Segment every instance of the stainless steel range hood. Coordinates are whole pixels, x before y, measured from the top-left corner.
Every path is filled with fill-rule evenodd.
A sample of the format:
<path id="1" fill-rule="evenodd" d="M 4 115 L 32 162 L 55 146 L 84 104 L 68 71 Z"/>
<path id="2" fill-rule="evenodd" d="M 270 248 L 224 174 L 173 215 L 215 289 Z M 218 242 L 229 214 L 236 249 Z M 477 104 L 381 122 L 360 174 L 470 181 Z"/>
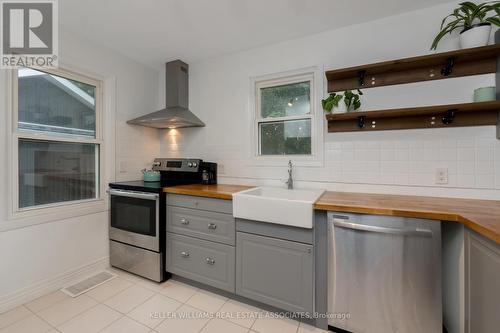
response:
<path id="1" fill-rule="evenodd" d="M 188 65 L 180 60 L 177 60 L 166 63 L 166 108 L 160 110 L 131 120 L 127 121 L 128 124 L 138 125 L 157 128 L 171 128 L 194 127 L 202 127 L 206 125 L 195 115 L 188 109 Z"/>

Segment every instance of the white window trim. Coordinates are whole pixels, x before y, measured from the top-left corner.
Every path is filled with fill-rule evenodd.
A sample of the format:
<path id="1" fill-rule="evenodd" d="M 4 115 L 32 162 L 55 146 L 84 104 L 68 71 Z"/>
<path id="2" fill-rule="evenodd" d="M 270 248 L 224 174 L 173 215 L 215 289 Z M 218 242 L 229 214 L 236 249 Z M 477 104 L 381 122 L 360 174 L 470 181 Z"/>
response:
<path id="1" fill-rule="evenodd" d="M 291 159 L 296 166 L 305 166 L 320 167 L 324 165 L 324 124 L 322 111 L 320 101 L 323 97 L 324 85 L 322 66 L 315 66 L 296 70 L 253 77 L 250 78 L 249 119 L 251 126 L 250 133 L 251 133 L 249 165 L 258 166 L 283 166 Z M 271 122 L 283 120 L 292 120 L 293 118 L 302 119 L 311 118 L 311 155 L 259 155 L 260 148 L 258 124 L 264 122 Z M 274 86 L 298 82 L 308 81 L 309 79 L 311 83 L 311 113 L 308 115 L 303 115 L 292 117 L 269 118 L 264 121 L 260 117 L 260 96 L 259 89 L 265 87 Z"/>
<path id="2" fill-rule="evenodd" d="M 114 128 L 110 134 L 104 132 L 105 125 L 114 122 L 115 96 L 115 88 L 116 82 L 115 77 L 103 78 L 93 74 L 83 74 L 81 70 L 75 71 L 65 66 L 58 69 L 42 70 L 43 71 L 96 86 L 98 92 L 95 99 L 96 107 L 96 139 L 69 137 L 62 134 L 48 135 L 27 130 L 18 130 L 17 125 L 18 114 L 17 105 L 17 70 L 10 70 L 7 76 L 7 126 L 8 154 L 9 158 L 8 167 L 9 183 L 7 197 L 10 199 L 8 205 L 7 219 L 4 223 L 0 223 L 0 231 L 16 229 L 37 224 L 50 222 L 106 211 L 109 203 L 105 192 L 109 176 L 108 164 L 112 161 L 106 160 L 108 149 L 114 154 Z M 18 142 L 20 138 L 65 142 L 79 142 L 99 145 L 99 179 L 98 194 L 97 198 L 75 201 L 71 201 L 30 207 L 18 209 Z"/>

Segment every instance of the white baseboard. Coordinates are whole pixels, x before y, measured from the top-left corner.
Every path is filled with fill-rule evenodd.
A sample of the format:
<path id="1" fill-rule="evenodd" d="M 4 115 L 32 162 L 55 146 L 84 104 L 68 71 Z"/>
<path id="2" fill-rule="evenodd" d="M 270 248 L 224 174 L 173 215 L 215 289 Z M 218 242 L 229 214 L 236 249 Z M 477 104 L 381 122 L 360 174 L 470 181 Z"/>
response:
<path id="1" fill-rule="evenodd" d="M 6 295 L 0 296 L 0 313 L 26 303 L 39 297 L 79 281 L 95 273 L 103 270 L 109 268 L 109 255 L 93 262 L 86 264 L 53 277 L 40 281 L 37 283 Z"/>

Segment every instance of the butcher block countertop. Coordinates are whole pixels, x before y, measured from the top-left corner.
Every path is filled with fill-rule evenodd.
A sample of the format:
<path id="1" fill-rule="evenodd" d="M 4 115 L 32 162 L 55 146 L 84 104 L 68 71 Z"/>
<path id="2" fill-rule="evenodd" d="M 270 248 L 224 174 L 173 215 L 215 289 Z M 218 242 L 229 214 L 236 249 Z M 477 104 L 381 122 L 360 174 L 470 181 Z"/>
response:
<path id="1" fill-rule="evenodd" d="M 398 195 L 374 194 L 339 192 L 325 192 L 315 204 L 315 209 L 322 210 L 383 215 L 410 217 L 459 222 L 482 235 L 500 244 L 500 201 L 433 197 Z"/>
<path id="2" fill-rule="evenodd" d="M 437 220 L 458 222 L 486 237 L 500 244 L 500 201 L 417 196 L 338 192 L 326 191 L 315 204 L 314 209 L 322 210 L 395 216 L 420 218 Z M 232 200 L 232 194 L 251 188 L 250 186 L 218 184 L 214 185 L 207 185 L 196 184 L 192 185 L 183 185 L 164 188 L 164 192 L 168 193 Z"/>
<path id="3" fill-rule="evenodd" d="M 164 187 L 164 192 L 168 193 L 195 196 L 212 198 L 221 199 L 231 200 L 233 194 L 253 187 L 248 186 L 236 185 L 217 184 L 213 185 L 191 184 L 193 185 L 183 185 L 168 187 Z"/>

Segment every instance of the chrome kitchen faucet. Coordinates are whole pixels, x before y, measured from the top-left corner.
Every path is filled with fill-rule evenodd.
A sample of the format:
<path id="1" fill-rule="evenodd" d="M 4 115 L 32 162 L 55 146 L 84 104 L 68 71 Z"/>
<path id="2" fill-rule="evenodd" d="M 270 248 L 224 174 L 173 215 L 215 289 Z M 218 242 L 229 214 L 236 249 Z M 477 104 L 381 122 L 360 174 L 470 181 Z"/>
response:
<path id="1" fill-rule="evenodd" d="M 289 160 L 288 165 L 288 180 L 286 182 L 287 185 L 289 190 L 292 190 L 293 188 L 293 176 L 292 171 L 293 165 L 291 160 Z"/>

